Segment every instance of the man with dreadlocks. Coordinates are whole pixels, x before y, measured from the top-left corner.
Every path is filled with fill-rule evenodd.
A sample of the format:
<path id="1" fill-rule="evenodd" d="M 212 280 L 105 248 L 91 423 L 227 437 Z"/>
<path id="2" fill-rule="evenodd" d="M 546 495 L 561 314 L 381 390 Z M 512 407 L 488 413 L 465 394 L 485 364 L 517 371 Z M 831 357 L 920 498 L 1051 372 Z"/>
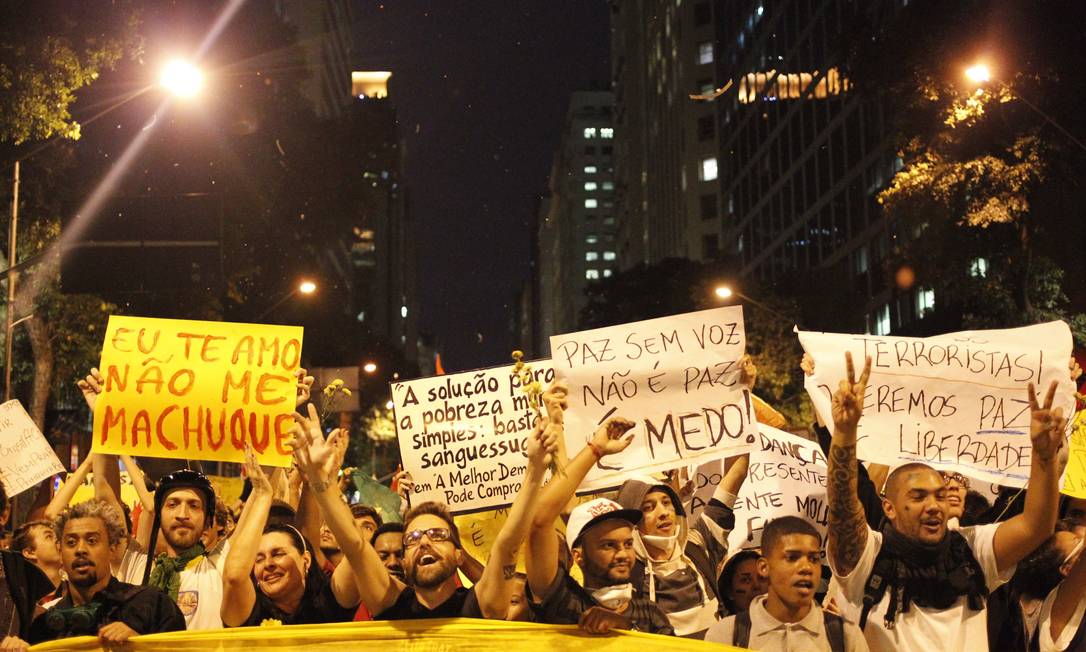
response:
<path id="1" fill-rule="evenodd" d="M 1024 512 L 1002 523 L 948 530 L 947 484 L 936 470 L 924 464 L 912 463 L 897 467 L 887 478 L 882 505 L 888 523 L 881 532 L 870 530 L 857 494 L 856 432 L 863 409 L 872 359 L 868 358 L 858 381 L 851 356 L 846 353 L 847 380 L 842 380 L 831 401 L 834 430 L 828 462 L 829 527 L 827 555 L 844 599 L 861 614 L 859 623 L 872 650 L 932 650 L 970 652 L 989 649 L 986 622 L 986 598 L 989 592 L 1008 580 L 1016 564 L 1051 535 L 1056 521 L 1059 470 L 1056 456 L 1062 443 L 1062 409 L 1051 409 L 1058 383 L 1053 382 L 1041 406 L 1032 383 L 1028 387 L 1031 416 L 1031 472 Z"/>

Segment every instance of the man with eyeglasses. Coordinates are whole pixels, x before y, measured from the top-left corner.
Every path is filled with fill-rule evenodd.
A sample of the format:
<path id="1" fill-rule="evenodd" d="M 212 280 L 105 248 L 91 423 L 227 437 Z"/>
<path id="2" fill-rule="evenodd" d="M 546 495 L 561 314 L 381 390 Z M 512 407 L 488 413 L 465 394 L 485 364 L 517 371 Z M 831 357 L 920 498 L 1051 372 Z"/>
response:
<path id="1" fill-rule="evenodd" d="M 516 572 L 516 554 L 527 533 L 534 504 L 552 455 L 557 449 L 557 432 L 543 420 L 525 442 L 527 465 L 521 488 L 511 506 L 508 518 L 495 540 L 489 561 L 479 579 L 470 590 L 459 585 L 456 572 L 464 557 L 458 530 L 446 505 L 433 502 L 422 503 L 412 508 L 405 516 L 402 563 L 405 581 L 394 576 L 369 541 L 365 540 L 363 552 L 364 569 L 357 581 L 363 601 L 376 620 L 464 617 L 502 619 L 506 618 Z"/>

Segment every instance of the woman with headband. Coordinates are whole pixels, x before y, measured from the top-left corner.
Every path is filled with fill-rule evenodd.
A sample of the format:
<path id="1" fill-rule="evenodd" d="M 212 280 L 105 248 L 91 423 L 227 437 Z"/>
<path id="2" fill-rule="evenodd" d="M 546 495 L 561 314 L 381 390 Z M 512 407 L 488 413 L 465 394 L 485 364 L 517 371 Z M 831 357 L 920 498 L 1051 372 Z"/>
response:
<path id="1" fill-rule="evenodd" d="M 222 606 L 222 618 L 226 627 L 259 625 L 266 620 L 275 620 L 285 624 L 310 624 L 351 621 L 360 603 L 354 568 L 360 558 L 361 540 L 348 508 L 342 500 L 318 500 L 323 517 L 343 548 L 346 559 L 329 578 L 314 563 L 310 545 L 292 525 L 265 525 L 272 502 L 272 487 L 250 448 L 246 453 L 245 471 L 252 484 L 252 490 L 232 537 L 232 541 L 223 569 L 224 592 Z M 315 479 L 335 457 L 331 450 L 343 431 L 336 429 L 327 440 L 308 448 L 302 428 L 319 421 L 311 404 L 309 419 L 297 417 L 302 425 L 295 427 L 295 459 L 309 479 L 311 490 L 326 494 L 327 482 Z"/>

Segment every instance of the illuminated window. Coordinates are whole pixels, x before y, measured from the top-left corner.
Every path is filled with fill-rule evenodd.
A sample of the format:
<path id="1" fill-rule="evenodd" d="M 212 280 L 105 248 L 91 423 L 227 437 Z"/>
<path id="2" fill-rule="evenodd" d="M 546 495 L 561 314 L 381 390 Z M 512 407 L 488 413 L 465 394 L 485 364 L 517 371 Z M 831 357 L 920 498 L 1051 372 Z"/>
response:
<path id="1" fill-rule="evenodd" d="M 603 224 L 606 226 L 613 226 L 615 223 L 615 218 L 612 216 L 608 216 L 603 219 Z"/>
<path id="2" fill-rule="evenodd" d="M 713 62 L 714 58 L 714 50 L 712 42 L 704 42 L 699 44 L 698 49 L 698 64 L 708 64 Z"/>
<path id="3" fill-rule="evenodd" d="M 595 280 L 600 278 L 599 270 L 595 269 L 587 269 L 585 273 L 585 278 L 589 280 Z"/>
<path id="4" fill-rule="evenodd" d="M 597 199 L 593 198 L 589 198 L 584 200 L 584 208 L 597 208 L 598 204 Z"/>
<path id="5" fill-rule="evenodd" d="M 969 274 L 974 277 L 978 278 L 982 278 L 986 277 L 988 269 L 988 262 L 986 258 L 981 257 L 973 259 L 970 265 Z"/>
<path id="6" fill-rule="evenodd" d="M 610 269 L 604 269 L 603 272 L 603 276 L 604 278 L 608 278 L 612 276 L 614 270 Z"/>
<path id="7" fill-rule="evenodd" d="M 586 127 L 583 131 L 584 138 L 589 139 L 596 138 L 597 134 L 597 131 L 595 127 Z"/>
<path id="8" fill-rule="evenodd" d="M 610 191 L 614 189 L 614 183 L 611 181 L 604 181 L 602 184 L 602 189 L 605 191 Z"/>
<path id="9" fill-rule="evenodd" d="M 598 169 L 597 166 L 593 165 L 589 165 L 584 167 L 584 173 L 587 174 L 593 174 L 597 173 Z"/>
<path id="10" fill-rule="evenodd" d="M 712 181 L 716 179 L 718 173 L 717 160 L 714 156 L 710 158 L 703 159 L 700 168 L 700 179 L 703 181 Z"/>
<path id="11" fill-rule="evenodd" d="M 891 329 L 890 324 L 890 308 L 889 304 L 885 304 L 874 314 L 873 334 L 881 336 L 889 334 Z"/>
<path id="12" fill-rule="evenodd" d="M 603 254 L 603 260 L 608 261 L 613 261 L 617 258 L 615 252 L 611 251 L 605 251 Z"/>
<path id="13" fill-rule="evenodd" d="M 934 311 L 935 305 L 935 294 L 933 289 L 919 289 L 917 293 L 916 300 L 917 315 L 923 317 L 927 312 Z"/>
<path id="14" fill-rule="evenodd" d="M 402 318 L 406 319 L 408 314 L 408 310 L 407 306 L 401 306 L 401 312 L 400 310 L 401 316 Z"/>
<path id="15" fill-rule="evenodd" d="M 829 68 L 811 90 L 815 75 L 806 72 L 798 73 L 779 73 L 772 69 L 762 72 L 752 72 L 741 77 L 738 85 L 737 98 L 740 103 L 749 103 L 757 101 L 775 101 L 783 99 L 799 99 L 808 95 L 816 99 L 823 99 L 840 94 L 850 89 L 849 81 L 835 68 Z"/>
<path id="16" fill-rule="evenodd" d="M 598 186 L 596 182 L 592 181 L 584 183 L 584 191 L 593 191 L 597 190 Z"/>
<path id="17" fill-rule="evenodd" d="M 593 251 L 589 251 L 585 253 L 585 261 L 595 261 L 599 259 L 599 255 L 598 252 Z"/>
<path id="18" fill-rule="evenodd" d="M 585 241 L 586 244 L 598 244 L 598 235 L 591 234 L 586 236 Z"/>
<path id="19" fill-rule="evenodd" d="M 613 138 L 614 131 L 613 128 L 608 127 L 600 128 L 600 134 L 601 138 L 605 139 L 609 139 Z"/>

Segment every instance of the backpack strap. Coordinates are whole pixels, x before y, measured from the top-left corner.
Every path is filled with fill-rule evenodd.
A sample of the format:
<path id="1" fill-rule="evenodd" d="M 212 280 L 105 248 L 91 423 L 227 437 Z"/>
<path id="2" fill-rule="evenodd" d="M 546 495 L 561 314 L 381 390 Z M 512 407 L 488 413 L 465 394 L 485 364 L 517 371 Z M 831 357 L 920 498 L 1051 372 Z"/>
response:
<path id="1" fill-rule="evenodd" d="M 823 610 L 823 618 L 826 635 L 832 652 L 845 652 L 844 627 L 844 620 L 839 616 Z"/>
<path id="2" fill-rule="evenodd" d="M 732 645 L 737 647 L 744 648 L 748 648 L 751 631 L 751 620 L 749 611 L 744 611 L 737 614 L 735 617 Z"/>
<path id="3" fill-rule="evenodd" d="M 864 586 L 863 604 L 858 626 L 862 632 L 865 627 L 870 610 L 881 602 L 886 592 L 889 583 L 894 580 L 895 561 L 884 545 L 876 557 L 872 570 Z"/>

